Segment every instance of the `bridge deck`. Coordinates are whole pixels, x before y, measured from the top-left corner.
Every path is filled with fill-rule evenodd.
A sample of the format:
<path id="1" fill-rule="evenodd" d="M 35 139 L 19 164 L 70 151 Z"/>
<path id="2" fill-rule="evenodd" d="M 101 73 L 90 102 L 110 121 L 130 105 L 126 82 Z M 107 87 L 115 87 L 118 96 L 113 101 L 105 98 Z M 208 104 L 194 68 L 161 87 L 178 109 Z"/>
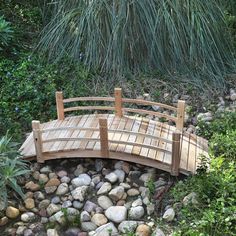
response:
<path id="1" fill-rule="evenodd" d="M 120 159 L 156 167 L 170 172 L 172 159 L 172 134 L 177 128 L 166 124 L 156 121 L 150 119 L 132 116 L 125 116 L 119 117 L 112 114 L 94 114 L 92 115 L 86 115 L 66 117 L 62 120 L 55 120 L 41 124 L 43 149 L 44 160 L 66 157 L 99 157 L 104 158 L 99 151 L 101 149 L 100 145 L 99 118 L 106 118 L 108 126 L 108 139 L 110 158 Z M 207 142 L 203 138 L 185 133 L 181 134 L 180 157 L 181 155 L 179 170 L 184 174 L 195 173 L 197 165 L 201 162 L 198 158 L 201 154 L 207 155 Z M 34 141 L 33 133 L 31 133 L 23 144 L 20 149 L 24 157 L 29 158 L 36 157 L 35 145 Z M 76 129 L 76 127 L 83 127 L 83 129 Z"/>

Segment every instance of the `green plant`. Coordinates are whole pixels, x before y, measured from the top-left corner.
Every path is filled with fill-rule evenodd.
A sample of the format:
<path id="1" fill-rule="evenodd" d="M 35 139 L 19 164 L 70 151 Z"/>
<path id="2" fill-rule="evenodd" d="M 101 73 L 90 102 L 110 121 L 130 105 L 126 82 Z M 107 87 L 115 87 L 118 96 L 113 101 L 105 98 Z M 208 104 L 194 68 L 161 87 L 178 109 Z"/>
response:
<path id="1" fill-rule="evenodd" d="M 4 16 L 0 16 L 0 51 L 3 50 L 4 47 L 8 46 L 13 37 L 13 30 L 9 22 L 6 21 L 3 17 Z"/>
<path id="2" fill-rule="evenodd" d="M 124 236 L 136 236 L 136 233 L 132 231 L 128 231 L 130 230 L 126 228 L 125 231 L 125 233 L 121 235 Z"/>
<path id="3" fill-rule="evenodd" d="M 146 184 L 147 187 L 149 191 L 149 194 L 152 195 L 155 193 L 156 188 L 155 187 L 155 183 L 153 179 L 149 179 Z"/>
<path id="4" fill-rule="evenodd" d="M 19 153 L 15 148 L 15 144 L 11 144 L 11 138 L 9 138 L 7 134 L 0 139 L 0 190 L 1 188 L 0 197 L 0 210 L 3 210 L 7 205 L 8 193 L 13 190 L 23 198 L 24 198 L 24 195 L 21 188 L 17 183 L 17 178 L 22 175 L 24 175 L 29 172 L 29 170 L 25 161 L 21 159 L 21 157 Z"/>
<path id="5" fill-rule="evenodd" d="M 60 210 L 64 213 L 63 214 L 65 221 L 63 225 L 63 227 L 67 228 L 70 227 L 79 227 L 81 226 L 80 215 L 81 214 L 70 215 L 68 214 L 68 210 L 67 208 L 63 208 Z"/>
<path id="6" fill-rule="evenodd" d="M 229 34 L 225 23 L 223 1 L 210 0 L 206 1 L 198 0 L 193 1 L 187 0 L 176 0 L 172 1 L 154 0 L 145 1 L 139 0 L 110 1 L 106 0 L 98 1 L 61 1 L 54 2 L 51 20 L 42 33 L 39 49 L 46 53 L 49 59 L 60 60 L 65 54 L 77 61 L 81 61 L 88 66 L 103 71 L 121 75 L 129 71 L 150 71 L 155 70 L 179 78 L 187 77 L 190 83 L 203 87 L 209 77 L 215 86 L 221 84 L 225 75 L 235 69 L 233 48 L 230 44 Z"/>

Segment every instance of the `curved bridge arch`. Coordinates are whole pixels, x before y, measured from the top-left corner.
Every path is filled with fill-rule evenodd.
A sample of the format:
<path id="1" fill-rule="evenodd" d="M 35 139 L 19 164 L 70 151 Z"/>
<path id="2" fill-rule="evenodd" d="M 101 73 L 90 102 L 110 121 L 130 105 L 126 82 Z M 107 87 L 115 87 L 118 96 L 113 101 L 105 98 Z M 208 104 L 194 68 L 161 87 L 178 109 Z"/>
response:
<path id="1" fill-rule="evenodd" d="M 58 119 L 42 124 L 38 121 L 32 121 L 32 126 L 33 130 L 20 149 L 21 152 L 25 158 L 32 158 L 36 157 L 38 162 L 43 162 L 51 159 L 79 157 L 80 158 L 104 158 L 122 160 L 141 164 L 158 168 L 169 172 L 173 175 L 195 173 L 197 167 L 200 162 L 198 158 L 202 154 L 207 155 L 207 141 L 195 135 L 191 135 L 183 132 L 184 114 L 184 102 L 179 100 L 177 108 L 167 105 L 150 101 L 124 98 L 121 95 L 121 89 L 115 89 L 115 97 L 83 97 L 64 99 L 62 92 L 57 92 L 56 95 Z M 69 116 L 65 118 L 65 112 L 79 111 L 77 110 L 102 110 L 115 111 L 115 114 L 96 114 L 73 116 Z M 66 104 L 86 101 L 114 102 L 114 106 L 88 106 L 64 107 Z M 176 123 L 176 127 L 145 117 L 130 116 L 126 114 L 127 113 L 138 113 L 161 117 Z M 151 106 L 156 106 L 161 107 L 166 110 L 171 110 L 174 114 L 162 113 L 145 109 Z M 143 105 L 142 109 L 136 108 L 124 107 L 124 103 L 133 103 Z"/>

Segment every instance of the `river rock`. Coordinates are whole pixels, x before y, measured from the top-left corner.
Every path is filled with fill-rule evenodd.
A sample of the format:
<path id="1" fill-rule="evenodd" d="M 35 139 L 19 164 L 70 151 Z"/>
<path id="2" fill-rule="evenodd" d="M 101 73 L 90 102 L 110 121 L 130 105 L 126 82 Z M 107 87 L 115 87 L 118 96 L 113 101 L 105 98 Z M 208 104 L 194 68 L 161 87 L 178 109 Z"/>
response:
<path id="1" fill-rule="evenodd" d="M 89 186 L 91 182 L 91 177 L 87 174 L 80 174 L 79 176 L 73 179 L 72 180 L 71 182 L 74 188 L 82 186 Z"/>
<path id="2" fill-rule="evenodd" d="M 6 210 L 6 216 L 11 219 L 14 219 L 18 217 L 20 213 L 19 209 L 16 208 L 11 206 L 8 206 Z"/>
<path id="3" fill-rule="evenodd" d="M 142 206 L 138 206 L 136 207 L 132 207 L 129 211 L 129 218 L 134 220 L 138 220 L 142 218 L 143 217 L 145 212 L 144 213 L 144 208 Z"/>
<path id="4" fill-rule="evenodd" d="M 52 178 L 46 183 L 45 187 L 49 187 L 56 186 L 56 187 L 60 185 L 60 182 L 58 178 Z"/>
<path id="5" fill-rule="evenodd" d="M 117 175 L 113 172 L 110 173 L 105 176 L 105 179 L 109 181 L 111 183 L 115 183 L 118 179 Z"/>
<path id="6" fill-rule="evenodd" d="M 125 172 L 123 170 L 117 169 L 113 172 L 117 175 L 117 176 L 120 183 L 124 183 L 123 182 L 125 178 Z"/>
<path id="7" fill-rule="evenodd" d="M 80 218 L 81 222 L 87 222 L 91 221 L 91 217 L 87 211 L 82 211 L 80 215 Z"/>
<path id="8" fill-rule="evenodd" d="M 164 219 L 169 222 L 173 220 L 175 216 L 175 212 L 173 208 L 170 208 L 166 210 L 163 216 L 163 220 Z"/>
<path id="9" fill-rule="evenodd" d="M 150 227 L 144 224 L 142 224 L 138 226 L 136 230 L 136 235 L 139 236 L 149 236 L 151 235 L 151 231 Z"/>
<path id="10" fill-rule="evenodd" d="M 59 236 L 59 235 L 56 229 L 47 229 L 47 236 Z"/>
<path id="11" fill-rule="evenodd" d="M 96 230 L 97 228 L 96 224 L 95 224 L 92 222 L 82 222 L 81 225 L 81 229 L 84 231 L 88 232 Z"/>
<path id="12" fill-rule="evenodd" d="M 39 182 L 44 184 L 48 182 L 49 179 L 47 175 L 45 174 L 39 174 L 38 182 L 39 180 Z"/>
<path id="13" fill-rule="evenodd" d="M 33 191 L 38 191 L 40 189 L 40 185 L 33 182 L 33 181 L 29 181 L 31 182 L 26 183 L 25 188 L 30 190 Z"/>
<path id="14" fill-rule="evenodd" d="M 78 187 L 71 192 L 72 196 L 75 200 L 79 200 L 79 201 L 83 202 L 86 196 L 87 190 L 88 190 L 88 186 L 80 186 L 82 187 Z"/>
<path id="15" fill-rule="evenodd" d="M 95 211 L 98 206 L 94 203 L 90 201 L 86 201 L 85 205 L 84 206 L 84 210 L 90 213 L 93 211 Z"/>
<path id="16" fill-rule="evenodd" d="M 106 217 L 110 220 L 116 223 L 121 223 L 121 222 L 126 220 L 127 214 L 127 209 L 123 206 L 112 206 L 108 208 L 105 212 Z"/>
<path id="17" fill-rule="evenodd" d="M 108 195 L 109 195 L 109 196 L 112 200 L 117 201 L 121 199 L 124 193 L 124 187 L 120 186 L 118 186 L 116 187 L 110 191 Z"/>
<path id="18" fill-rule="evenodd" d="M 61 207 L 55 204 L 51 203 L 47 208 L 47 212 L 49 216 L 50 216 L 57 212 L 61 210 Z"/>
<path id="19" fill-rule="evenodd" d="M 24 199 L 26 200 L 24 201 L 26 209 L 32 209 L 36 206 L 35 205 L 34 199 L 30 198 L 26 198 L 28 199 Z"/>
<path id="20" fill-rule="evenodd" d="M 131 197 L 136 196 L 140 195 L 140 194 L 139 190 L 135 189 L 136 188 L 132 188 L 127 191 L 128 196 L 133 196 Z"/>
<path id="21" fill-rule="evenodd" d="M 100 226 L 106 224 L 108 220 L 107 219 L 103 214 L 99 214 L 98 212 L 98 214 L 94 214 L 91 219 L 92 222 L 94 223 L 98 226 Z"/>
<path id="22" fill-rule="evenodd" d="M 5 217 L 0 218 L 0 227 L 6 225 L 9 221 L 8 217 L 4 216 Z"/>
<path id="23" fill-rule="evenodd" d="M 43 200 L 39 203 L 38 208 L 41 209 L 45 209 L 49 206 L 50 202 L 50 200 L 46 199 L 44 200 Z"/>
<path id="24" fill-rule="evenodd" d="M 105 194 L 109 192 L 110 191 L 112 187 L 110 183 L 108 182 L 106 182 L 103 184 L 102 185 L 98 191 L 97 190 L 97 195 Z"/>
<path id="25" fill-rule="evenodd" d="M 118 234 L 118 230 L 117 229 L 114 225 L 114 224 L 110 222 L 111 223 L 108 223 L 104 225 L 103 225 L 96 229 L 95 234 L 94 236 L 107 236 L 116 235 Z"/>
<path id="26" fill-rule="evenodd" d="M 136 230 L 134 229 L 136 229 L 138 225 L 137 221 L 124 221 L 120 223 L 118 227 L 118 230 L 123 233 L 132 232 Z"/>
<path id="27" fill-rule="evenodd" d="M 21 221 L 26 222 L 26 223 L 34 221 L 35 219 L 36 218 L 34 213 L 32 212 L 26 212 L 22 214 L 21 217 Z"/>
<path id="28" fill-rule="evenodd" d="M 100 196 L 97 201 L 98 201 L 99 206 L 103 208 L 105 210 L 112 206 L 113 206 L 113 204 L 109 197 L 105 196 Z"/>

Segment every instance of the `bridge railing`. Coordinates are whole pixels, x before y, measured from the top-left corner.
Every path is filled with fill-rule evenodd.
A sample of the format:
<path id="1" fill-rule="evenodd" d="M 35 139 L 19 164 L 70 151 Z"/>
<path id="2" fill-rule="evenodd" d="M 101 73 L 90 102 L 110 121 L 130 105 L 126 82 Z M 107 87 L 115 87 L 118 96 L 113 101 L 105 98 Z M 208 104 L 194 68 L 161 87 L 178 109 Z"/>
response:
<path id="1" fill-rule="evenodd" d="M 79 97 L 64 99 L 62 92 L 56 92 L 57 115 L 59 120 L 63 120 L 66 112 L 69 112 L 83 110 L 98 110 L 111 111 L 115 111 L 115 116 L 122 117 L 125 112 L 143 114 L 155 116 L 165 118 L 172 121 L 176 124 L 176 128 L 181 131 L 184 125 L 185 101 L 179 100 L 177 106 L 177 107 L 172 106 L 156 102 L 144 100 L 145 99 L 138 99 L 122 98 L 122 88 L 115 88 L 114 93 L 114 97 Z M 65 108 L 65 104 L 76 102 L 85 102 L 87 101 L 112 102 L 114 106 L 77 106 L 69 107 Z M 171 111 L 177 114 L 174 116 L 168 114 L 150 110 L 144 109 L 125 107 L 126 103 L 147 106 L 157 106 L 170 111 Z"/>
<path id="2" fill-rule="evenodd" d="M 100 153 L 101 157 L 109 158 L 110 153 L 109 144 L 115 144 L 131 145 L 134 147 L 147 148 L 166 153 L 171 154 L 172 160 L 170 168 L 171 175 L 177 176 L 179 174 L 180 156 L 180 150 L 181 142 L 180 144 L 181 133 L 178 131 L 174 132 L 172 136 L 172 141 L 167 139 L 152 135 L 139 132 L 130 131 L 124 130 L 108 129 L 107 120 L 106 118 L 99 118 L 99 128 L 89 127 L 81 127 L 75 126 L 52 128 L 46 128 L 42 129 L 39 121 L 32 121 L 33 134 L 34 138 L 36 154 L 38 162 L 44 162 L 44 153 L 48 151 L 44 149 L 46 143 L 49 143 L 63 141 L 75 141 L 100 142 Z M 171 151 L 160 147 L 156 145 L 151 145 L 135 142 L 126 141 L 109 139 L 109 133 L 126 133 L 131 135 L 148 137 L 154 140 L 158 140 L 172 145 Z M 43 136 L 44 133 L 59 131 L 63 131 L 64 130 L 69 130 L 90 131 L 99 132 L 99 137 L 97 138 L 75 137 L 77 138 L 66 137 L 48 138 Z"/>

